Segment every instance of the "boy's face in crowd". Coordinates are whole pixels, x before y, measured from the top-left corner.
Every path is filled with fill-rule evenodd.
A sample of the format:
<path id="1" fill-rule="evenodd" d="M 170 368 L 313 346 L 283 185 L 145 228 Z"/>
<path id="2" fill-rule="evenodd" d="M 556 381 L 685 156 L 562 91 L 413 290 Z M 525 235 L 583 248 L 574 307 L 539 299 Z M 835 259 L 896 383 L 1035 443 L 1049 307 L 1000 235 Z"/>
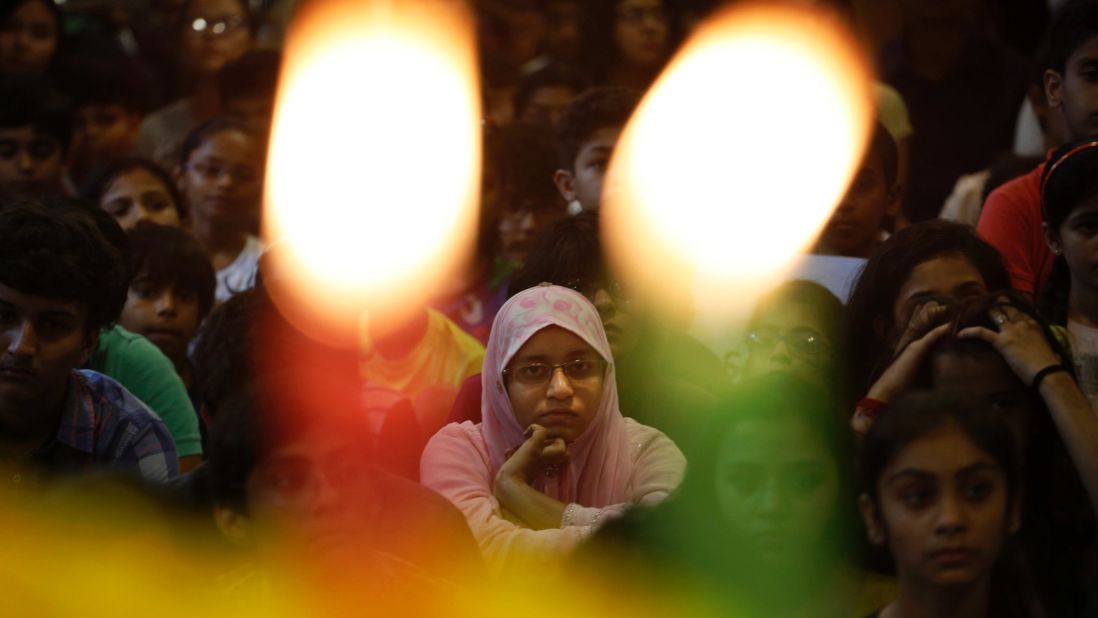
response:
<path id="1" fill-rule="evenodd" d="M 769 569 L 793 567 L 816 555 L 839 502 L 839 473 L 835 462 L 821 442 L 802 421 L 794 419 L 778 419 L 768 422 L 752 420 L 734 423 L 723 441 L 718 457 L 715 475 L 715 490 L 721 518 L 739 538 L 753 548 L 749 553 Z"/>
<path id="2" fill-rule="evenodd" d="M 133 147 L 141 120 L 140 114 L 127 109 L 119 104 L 91 104 L 81 106 L 76 110 L 73 140 L 73 148 L 76 158 L 89 161 L 98 157 L 115 157 L 127 154 Z"/>
<path id="3" fill-rule="evenodd" d="M 152 286 L 146 276 L 142 274 L 135 278 L 129 288 L 126 302 L 118 323 L 127 330 L 144 336 L 157 346 L 168 358 L 177 361 L 184 357 L 189 343 L 196 333 L 199 323 L 198 297 L 193 291 L 182 289 L 171 285 L 157 289 Z"/>
<path id="4" fill-rule="evenodd" d="M 57 49 L 59 35 L 54 18 L 48 9 L 39 1 L 28 1 L 22 3 L 0 28 L 0 72 L 12 74 L 25 73 L 40 73 L 47 69 Z"/>
<path id="5" fill-rule="evenodd" d="M 632 65 L 646 67 L 655 65 L 662 61 L 666 55 L 669 33 L 668 21 L 662 0 L 620 0 L 617 7 L 617 15 L 613 34 L 615 43 L 622 60 Z"/>
<path id="6" fill-rule="evenodd" d="M 821 234 L 817 248 L 828 254 L 852 257 L 867 258 L 879 241 L 887 217 L 895 215 L 898 207 L 897 197 L 899 193 L 898 188 L 888 182 L 883 165 L 879 158 L 868 153 L 846 193 L 836 208 Z"/>
<path id="7" fill-rule="evenodd" d="M 555 176 L 555 181 L 559 190 L 566 201 L 578 200 L 585 210 L 592 210 L 600 207 L 603 181 L 614 148 L 622 131 L 622 127 L 607 127 L 597 130 L 581 147 L 576 158 L 573 170 L 558 170 Z"/>
<path id="8" fill-rule="evenodd" d="M 916 440 L 900 451 L 880 476 L 877 489 L 879 502 L 876 508 L 863 496 L 862 511 L 871 539 L 878 545 L 887 544 L 901 575 L 928 585 L 941 587 L 970 585 L 988 576 L 1001 551 L 1005 539 L 1018 525 L 1017 513 L 1009 503 L 1005 473 L 998 464 L 967 437 L 957 425 L 949 423 Z"/>
<path id="9" fill-rule="evenodd" d="M 257 163 L 260 159 L 257 144 L 251 137 L 235 130 L 228 129 L 208 136 L 201 146 L 193 151 L 178 173 L 180 189 L 194 219 L 203 222 L 215 221 L 236 226 L 246 225 L 258 205 L 262 186 L 262 171 Z"/>
<path id="10" fill-rule="evenodd" d="M 26 417 L 35 406 L 64 393 L 71 371 L 86 362 L 97 340 L 94 334 L 86 333 L 87 305 L 82 302 L 25 294 L 0 283 L 0 421 L 5 431 L 14 434 L 31 431 L 41 419 Z"/>
<path id="11" fill-rule="evenodd" d="M 372 490 L 370 466 L 361 442 L 348 438 L 349 433 L 330 428 L 315 428 L 276 448 L 253 469 L 246 484 L 248 514 L 236 516 L 237 531 L 226 520 L 219 517 L 219 525 L 231 535 L 251 535 L 250 540 L 262 543 L 280 539 L 320 556 L 347 553 L 349 558 L 370 541 L 371 516 L 377 507 Z"/>
<path id="12" fill-rule="evenodd" d="M 0 187 L 12 192 L 26 196 L 48 196 L 59 192 L 63 158 L 63 151 L 61 145 L 56 138 L 39 132 L 29 126 L 14 128 L 0 128 Z"/>
<path id="13" fill-rule="evenodd" d="M 122 228 L 127 231 L 131 230 L 144 220 L 152 224 L 172 227 L 180 227 L 181 223 L 177 207 L 169 190 L 160 179 L 145 169 L 138 167 L 119 174 L 108 186 L 101 200 L 100 207 L 113 216 Z"/>
<path id="14" fill-rule="evenodd" d="M 251 48 L 252 39 L 247 16 L 240 0 L 196 0 L 191 4 L 183 22 L 183 58 L 194 72 L 206 75 L 215 74 L 227 64 L 239 58 Z"/>
<path id="15" fill-rule="evenodd" d="M 1068 139 L 1072 140 L 1098 136 L 1098 34 L 1091 37 L 1073 52 L 1065 64 L 1065 70 L 1063 76 L 1052 69 L 1045 72 L 1045 90 L 1050 106 L 1059 108 L 1064 120 Z"/>

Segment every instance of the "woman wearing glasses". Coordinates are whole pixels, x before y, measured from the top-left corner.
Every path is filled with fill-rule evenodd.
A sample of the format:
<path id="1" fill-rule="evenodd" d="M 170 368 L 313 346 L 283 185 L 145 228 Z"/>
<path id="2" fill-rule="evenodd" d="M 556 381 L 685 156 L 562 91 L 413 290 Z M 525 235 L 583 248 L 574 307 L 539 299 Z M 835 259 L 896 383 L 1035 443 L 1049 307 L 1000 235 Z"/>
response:
<path id="1" fill-rule="evenodd" d="M 659 431 L 622 416 L 618 404 L 613 357 L 596 308 L 579 293 L 560 286 L 542 285 L 517 294 L 504 305 L 493 324 L 485 360 L 481 423 L 449 424 L 433 437 L 425 449 L 421 463 L 421 482 L 451 500 L 464 514 L 486 558 L 497 573 L 525 559 L 542 566 L 564 556 L 603 523 L 634 504 L 652 505 L 663 500 L 681 481 L 686 461 L 674 443 Z"/>
<path id="2" fill-rule="evenodd" d="M 252 48 L 254 41 L 253 23 L 245 0 L 189 0 L 185 8 L 181 34 L 180 61 L 191 87 L 190 95 L 149 115 L 139 129 L 136 149 L 139 154 L 152 159 L 167 169 L 172 169 L 178 163 L 175 159 L 179 148 L 188 133 L 202 123 L 221 113 L 217 77 L 222 68 L 241 57 Z"/>
<path id="3" fill-rule="evenodd" d="M 810 281 L 794 280 L 784 284 L 760 300 L 749 322 L 746 340 L 747 353 L 740 379 L 752 379 L 774 371 L 789 372 L 802 379 L 829 388 L 834 395 L 845 395 L 845 378 L 840 373 L 845 371 L 845 313 L 841 302 L 826 288 Z"/>

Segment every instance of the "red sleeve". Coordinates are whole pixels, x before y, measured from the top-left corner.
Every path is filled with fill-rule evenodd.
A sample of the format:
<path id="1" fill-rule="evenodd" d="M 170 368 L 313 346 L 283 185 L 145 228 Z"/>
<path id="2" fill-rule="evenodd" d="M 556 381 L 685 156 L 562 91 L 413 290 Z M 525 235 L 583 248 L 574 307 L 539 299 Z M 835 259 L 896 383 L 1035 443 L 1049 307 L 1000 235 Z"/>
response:
<path id="1" fill-rule="evenodd" d="M 1035 294 L 1038 282 L 1044 278 L 1043 269 L 1047 261 L 1048 248 L 1044 246 L 1039 193 L 1031 188 L 1034 172 L 1003 184 L 988 196 L 977 226 L 977 232 L 1001 253 L 1014 288 L 1031 296 Z"/>

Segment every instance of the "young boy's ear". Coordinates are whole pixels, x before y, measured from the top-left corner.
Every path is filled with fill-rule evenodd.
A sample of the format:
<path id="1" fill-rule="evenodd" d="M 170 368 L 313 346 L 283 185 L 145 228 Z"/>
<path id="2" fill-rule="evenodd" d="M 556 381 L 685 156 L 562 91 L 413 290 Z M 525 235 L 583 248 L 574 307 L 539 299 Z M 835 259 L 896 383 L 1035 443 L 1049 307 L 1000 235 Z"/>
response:
<path id="1" fill-rule="evenodd" d="M 559 192 L 566 202 L 571 202 L 577 199 L 574 187 L 574 177 L 571 171 L 562 169 L 558 169 L 554 174 L 553 180 Z"/>
<path id="2" fill-rule="evenodd" d="M 903 193 L 903 186 L 896 182 L 888 191 L 886 195 L 886 201 L 885 212 L 888 218 L 893 218 L 900 214 L 901 197 Z"/>
<path id="3" fill-rule="evenodd" d="M 1045 71 L 1043 80 L 1046 99 L 1050 107 L 1056 108 L 1060 107 L 1062 100 L 1062 76 L 1056 71 L 1049 69 Z"/>
<path id="4" fill-rule="evenodd" d="M 247 546 L 251 544 L 253 539 L 251 522 L 248 517 L 234 509 L 224 506 L 215 506 L 213 510 L 213 518 L 218 528 L 226 538 L 236 545 L 241 546 Z"/>

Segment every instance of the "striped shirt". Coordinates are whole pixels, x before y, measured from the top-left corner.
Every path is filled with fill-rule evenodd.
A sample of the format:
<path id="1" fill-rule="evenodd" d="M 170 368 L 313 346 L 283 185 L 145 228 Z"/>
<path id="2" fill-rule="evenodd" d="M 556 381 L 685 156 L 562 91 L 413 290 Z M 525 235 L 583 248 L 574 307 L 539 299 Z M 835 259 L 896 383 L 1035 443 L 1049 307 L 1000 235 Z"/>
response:
<path id="1" fill-rule="evenodd" d="M 59 428 L 54 440 L 39 449 L 32 458 L 53 472 L 78 472 L 94 469 L 107 469 L 136 474 L 148 481 L 167 482 L 178 477 L 178 459 L 173 440 L 162 420 L 155 413 L 112 378 L 90 370 L 74 370 L 71 377 Z"/>

